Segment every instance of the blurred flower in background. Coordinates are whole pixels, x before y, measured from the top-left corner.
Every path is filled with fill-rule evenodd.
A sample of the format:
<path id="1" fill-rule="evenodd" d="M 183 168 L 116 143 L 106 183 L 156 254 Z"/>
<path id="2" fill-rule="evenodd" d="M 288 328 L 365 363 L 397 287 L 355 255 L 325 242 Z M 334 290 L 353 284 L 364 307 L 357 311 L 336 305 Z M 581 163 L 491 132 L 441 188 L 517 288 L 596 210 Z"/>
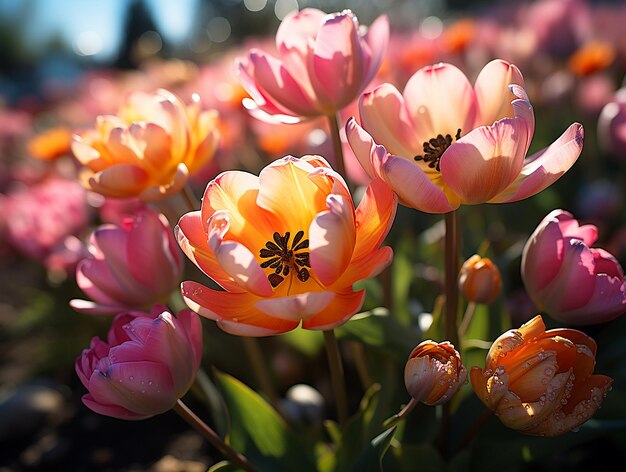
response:
<path id="1" fill-rule="evenodd" d="M 79 161 L 86 166 L 82 179 L 86 187 L 105 196 L 126 198 L 136 196 L 148 201 L 158 200 L 179 192 L 185 185 L 189 176 L 208 164 L 215 153 L 218 137 L 216 125 L 217 114 L 213 111 L 201 112 L 197 103 L 186 106 L 171 92 L 161 89 L 153 94 L 139 92 L 132 94 L 115 116 L 107 115 L 98 117 L 95 129 L 84 131 L 75 136 L 72 146 L 72 151 Z"/>

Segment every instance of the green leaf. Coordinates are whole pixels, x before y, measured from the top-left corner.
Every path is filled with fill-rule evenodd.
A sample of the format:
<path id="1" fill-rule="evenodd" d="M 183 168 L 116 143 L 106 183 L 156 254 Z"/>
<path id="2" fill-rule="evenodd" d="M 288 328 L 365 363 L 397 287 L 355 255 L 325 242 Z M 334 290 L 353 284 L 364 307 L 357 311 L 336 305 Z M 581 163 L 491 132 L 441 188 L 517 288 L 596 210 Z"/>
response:
<path id="1" fill-rule="evenodd" d="M 242 453 L 255 465 L 264 472 L 315 471 L 312 447 L 307 446 L 300 442 L 297 435 L 291 430 L 282 418 L 261 396 L 241 382 L 228 374 L 217 372 L 217 379 L 229 412 L 231 421 L 230 444 L 234 449 Z"/>
<path id="2" fill-rule="evenodd" d="M 440 472 L 446 469 L 445 463 L 434 446 L 425 442 L 424 444 L 400 444 L 399 446 L 391 448 L 389 454 L 385 455 L 384 462 L 385 470 L 392 470 L 398 472 L 413 472 L 417 470 L 421 472 Z"/>
<path id="3" fill-rule="evenodd" d="M 394 435 L 396 427 L 393 427 L 376 436 L 370 443 L 359 455 L 350 467 L 349 471 L 356 472 L 379 472 L 383 470 L 382 463 L 385 454 L 388 450 Z"/>
<path id="4" fill-rule="evenodd" d="M 404 363 L 419 340 L 418 334 L 402 324 L 384 308 L 376 308 L 376 309 L 358 314 L 342 326 L 336 329 L 337 336 L 341 339 L 357 340 L 369 346 L 376 348 L 393 356 L 398 360 Z"/>
<path id="5" fill-rule="evenodd" d="M 222 461 L 220 462 L 215 464 L 209 468 L 207 472 L 239 472 L 241 469 L 227 461 Z"/>
<path id="6" fill-rule="evenodd" d="M 318 461 L 318 470 L 325 472 L 342 472 L 350 470 L 358 471 L 373 470 L 380 471 L 379 462 L 386 451 L 393 435 L 395 428 L 384 431 L 382 427 L 383 414 L 381 410 L 380 393 L 381 388 L 379 384 L 374 384 L 368 389 L 360 403 L 359 410 L 347 423 L 343 432 L 332 422 L 326 422 L 330 437 L 334 439 L 334 454 L 330 448 Z M 372 457 L 376 458 L 372 465 Z M 366 464 L 369 468 L 361 468 Z M 376 465 L 375 470 L 370 467 Z"/>

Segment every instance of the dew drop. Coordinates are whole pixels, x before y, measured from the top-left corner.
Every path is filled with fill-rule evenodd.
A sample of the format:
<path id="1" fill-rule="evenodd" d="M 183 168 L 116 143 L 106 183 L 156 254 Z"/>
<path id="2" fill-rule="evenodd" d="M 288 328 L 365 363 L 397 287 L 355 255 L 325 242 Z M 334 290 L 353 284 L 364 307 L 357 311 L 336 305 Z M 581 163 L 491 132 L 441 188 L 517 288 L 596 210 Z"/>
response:
<path id="1" fill-rule="evenodd" d="M 134 381 L 134 376 L 129 376 L 129 380 L 132 381 Z"/>

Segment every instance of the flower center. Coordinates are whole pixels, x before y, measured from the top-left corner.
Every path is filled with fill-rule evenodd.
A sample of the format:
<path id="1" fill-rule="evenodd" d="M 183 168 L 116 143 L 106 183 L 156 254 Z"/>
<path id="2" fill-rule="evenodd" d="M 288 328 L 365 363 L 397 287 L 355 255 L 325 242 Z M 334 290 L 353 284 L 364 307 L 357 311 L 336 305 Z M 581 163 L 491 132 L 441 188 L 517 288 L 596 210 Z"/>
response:
<path id="1" fill-rule="evenodd" d="M 413 160 L 420 161 L 424 161 L 431 168 L 436 168 L 437 171 L 440 171 L 440 159 L 444 152 L 452 144 L 453 139 L 457 140 L 460 139 L 461 129 L 458 129 L 454 139 L 450 134 L 443 135 L 439 134 L 435 137 L 423 143 L 423 155 L 416 155 Z"/>
<path id="2" fill-rule="evenodd" d="M 282 237 L 279 232 L 274 232 L 273 237 L 273 241 L 267 241 L 264 248 L 260 249 L 260 257 L 267 260 L 261 263 L 262 268 L 269 268 L 275 270 L 267 276 L 272 287 L 277 287 L 290 273 L 292 269 L 295 272 L 297 279 L 304 283 L 310 278 L 310 272 L 306 267 L 310 268 L 309 251 L 303 251 L 309 248 L 309 239 L 303 239 L 304 235 L 304 231 L 300 230 L 296 234 L 291 243 L 289 245 L 290 232 L 286 232 Z"/>

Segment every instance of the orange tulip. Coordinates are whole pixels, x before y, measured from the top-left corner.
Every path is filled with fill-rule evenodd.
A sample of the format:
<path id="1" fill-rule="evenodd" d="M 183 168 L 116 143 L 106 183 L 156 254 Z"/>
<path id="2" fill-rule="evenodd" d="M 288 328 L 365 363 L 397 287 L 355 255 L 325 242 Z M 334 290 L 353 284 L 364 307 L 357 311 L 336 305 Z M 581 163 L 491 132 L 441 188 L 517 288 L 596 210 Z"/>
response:
<path id="1" fill-rule="evenodd" d="M 344 179 L 320 156 L 306 156 L 299 159 L 288 156 L 272 163 L 263 169 L 258 176 L 239 171 L 224 172 L 207 185 L 200 210 L 183 215 L 176 228 L 177 240 L 185 253 L 201 270 L 227 291 L 217 291 L 192 281 L 182 282 L 182 294 L 188 306 L 201 315 L 216 321 L 223 330 L 233 334 L 251 336 L 267 336 L 292 330 L 301 323 L 304 329 L 326 330 L 341 325 L 361 308 L 365 290 L 353 291 L 352 286 L 356 281 L 378 274 L 392 261 L 392 250 L 388 247 L 379 247 L 389 230 L 395 214 L 397 201 L 392 191 L 380 180 L 372 181 L 356 210 Z"/>
<path id="2" fill-rule="evenodd" d="M 478 303 L 491 303 L 496 300 L 500 293 L 502 285 L 501 276 L 499 269 L 489 258 L 483 258 L 478 255 L 474 255 L 465 261 L 460 270 L 458 282 L 460 292 L 461 292 L 466 300 Z"/>
<path id="3" fill-rule="evenodd" d="M 60 126 L 42 132 L 31 138 L 28 143 L 27 148 L 30 155 L 42 160 L 53 160 L 64 155 L 69 154 L 72 140 L 71 131 L 64 127 Z"/>
<path id="4" fill-rule="evenodd" d="M 506 426 L 530 435 L 555 436 L 575 429 L 590 418 L 599 407 L 612 382 L 610 377 L 603 375 L 593 375 L 595 364 L 596 342 L 581 331 L 570 329 L 554 329 L 546 331 L 542 317 L 538 315 L 517 330 L 510 330 L 503 334 L 494 342 L 487 355 L 485 370 L 474 366 L 469 373 L 474 390 L 483 403 L 495 413 Z"/>
<path id="5" fill-rule="evenodd" d="M 467 370 L 462 364 L 460 355 L 451 343 L 446 341 L 439 343 L 427 339 L 413 349 L 405 366 L 404 377 L 407 390 L 414 399 L 429 405 L 437 405 L 447 402 L 456 392 L 467 376 Z"/>
<path id="6" fill-rule="evenodd" d="M 217 115 L 215 111 L 200 111 L 197 101 L 188 106 L 184 105 L 176 95 L 162 89 L 151 95 L 141 92 L 133 93 L 115 116 L 106 115 L 98 117 L 95 129 L 88 130 L 74 137 L 72 150 L 79 161 L 87 167 L 82 177 L 86 187 L 105 196 L 120 198 L 138 197 L 146 201 L 158 200 L 178 192 L 186 183 L 188 177 L 210 162 L 215 151 L 218 139 L 216 124 Z"/>

